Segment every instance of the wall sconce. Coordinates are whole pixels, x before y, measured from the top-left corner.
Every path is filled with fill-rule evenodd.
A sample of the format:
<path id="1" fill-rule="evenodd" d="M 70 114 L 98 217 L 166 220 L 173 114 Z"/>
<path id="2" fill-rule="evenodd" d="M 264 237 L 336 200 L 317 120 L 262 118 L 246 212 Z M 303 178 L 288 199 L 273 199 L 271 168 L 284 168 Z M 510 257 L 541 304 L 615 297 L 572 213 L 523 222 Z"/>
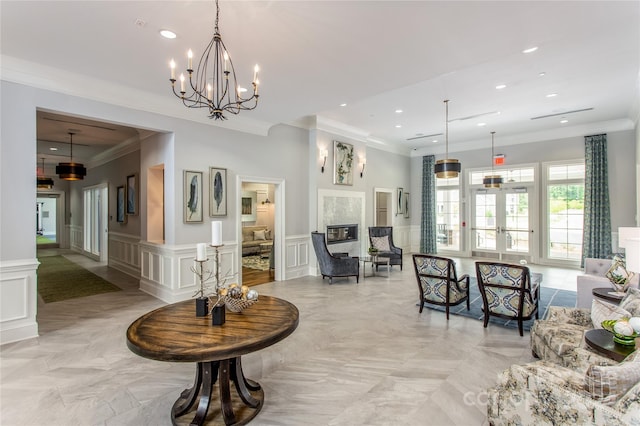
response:
<path id="1" fill-rule="evenodd" d="M 320 152 L 320 156 L 323 160 L 323 162 L 321 168 L 321 172 L 324 173 L 324 171 L 328 154 L 328 151 L 325 149 L 321 149 Z"/>
<path id="2" fill-rule="evenodd" d="M 365 169 L 366 164 L 366 160 L 361 160 L 361 163 L 360 161 L 361 168 L 360 177 L 363 178 L 363 173 Z"/>

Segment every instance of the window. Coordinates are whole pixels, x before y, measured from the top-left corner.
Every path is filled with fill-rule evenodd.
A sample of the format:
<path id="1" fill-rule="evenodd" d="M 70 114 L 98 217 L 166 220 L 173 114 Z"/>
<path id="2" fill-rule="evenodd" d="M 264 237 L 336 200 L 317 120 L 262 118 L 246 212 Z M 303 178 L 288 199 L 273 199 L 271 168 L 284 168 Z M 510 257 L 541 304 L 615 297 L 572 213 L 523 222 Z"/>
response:
<path id="1" fill-rule="evenodd" d="M 460 201 L 459 178 L 454 178 L 442 179 L 436 178 L 436 194 L 437 200 L 436 221 L 437 225 L 436 236 L 438 249 L 458 251 L 461 249 L 460 238 Z"/>
<path id="2" fill-rule="evenodd" d="M 580 260 L 582 255 L 584 200 L 584 180 L 585 168 L 584 163 L 573 163 L 571 164 L 555 164 L 547 166 L 547 183 L 546 187 L 548 235 L 547 241 L 547 257 L 551 259 Z"/>

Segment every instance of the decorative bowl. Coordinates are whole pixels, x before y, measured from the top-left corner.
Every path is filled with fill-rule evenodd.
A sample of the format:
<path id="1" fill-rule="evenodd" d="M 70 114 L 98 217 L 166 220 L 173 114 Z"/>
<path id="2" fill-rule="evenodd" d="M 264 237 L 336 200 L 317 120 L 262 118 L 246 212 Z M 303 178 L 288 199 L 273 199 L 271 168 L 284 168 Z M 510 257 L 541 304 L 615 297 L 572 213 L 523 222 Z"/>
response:
<path id="1" fill-rule="evenodd" d="M 631 346 L 635 345 L 635 341 L 640 335 L 634 329 L 633 334 L 628 335 L 624 335 L 616 332 L 614 328 L 618 320 L 604 320 L 601 324 L 603 328 L 613 334 L 613 341 L 616 343 L 627 346 Z M 621 320 L 627 323 L 629 322 L 626 320 Z"/>
<path id="2" fill-rule="evenodd" d="M 229 311 L 238 313 L 249 307 L 257 302 L 257 298 L 252 300 L 240 298 L 236 298 L 225 296 L 223 299 L 225 305 Z"/>

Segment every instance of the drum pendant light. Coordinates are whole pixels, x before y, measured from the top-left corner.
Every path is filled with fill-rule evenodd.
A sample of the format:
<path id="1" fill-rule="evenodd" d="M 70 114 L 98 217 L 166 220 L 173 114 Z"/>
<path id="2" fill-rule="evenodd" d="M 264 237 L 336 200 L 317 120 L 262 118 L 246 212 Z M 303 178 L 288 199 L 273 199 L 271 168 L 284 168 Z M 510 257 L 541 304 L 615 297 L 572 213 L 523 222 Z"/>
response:
<path id="1" fill-rule="evenodd" d="M 45 168 L 44 164 L 45 158 L 42 158 L 42 168 L 38 171 L 37 178 L 37 188 L 40 189 L 50 189 L 54 186 L 54 182 L 52 178 L 48 177 L 45 176 Z"/>
<path id="2" fill-rule="evenodd" d="M 448 158 L 448 104 L 449 100 L 445 100 L 445 138 L 446 150 L 445 159 L 437 160 L 434 167 L 434 171 L 437 178 L 453 178 L 458 177 L 461 170 L 461 165 L 457 159 L 452 159 Z"/>
<path id="3" fill-rule="evenodd" d="M 491 175 L 485 176 L 483 179 L 483 184 L 485 188 L 500 188 L 503 182 L 503 178 L 499 175 L 494 174 L 493 166 L 494 164 L 494 140 L 495 130 L 491 134 Z"/>
<path id="4" fill-rule="evenodd" d="M 73 162 L 73 132 L 69 132 L 70 138 L 70 162 L 64 163 L 60 163 L 56 168 L 56 174 L 58 174 L 60 179 L 73 181 L 78 180 L 83 180 L 86 175 L 86 169 L 83 164 Z"/>

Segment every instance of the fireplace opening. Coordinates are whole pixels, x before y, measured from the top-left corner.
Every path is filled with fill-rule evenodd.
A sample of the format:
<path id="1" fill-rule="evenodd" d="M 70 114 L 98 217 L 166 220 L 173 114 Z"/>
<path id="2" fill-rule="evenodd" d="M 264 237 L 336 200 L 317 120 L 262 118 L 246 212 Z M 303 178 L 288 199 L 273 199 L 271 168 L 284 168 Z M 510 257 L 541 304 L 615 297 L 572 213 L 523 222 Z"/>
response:
<path id="1" fill-rule="evenodd" d="M 350 224 L 348 225 L 331 225 L 327 226 L 327 244 L 332 244 L 356 241 L 358 240 L 358 224 Z"/>

